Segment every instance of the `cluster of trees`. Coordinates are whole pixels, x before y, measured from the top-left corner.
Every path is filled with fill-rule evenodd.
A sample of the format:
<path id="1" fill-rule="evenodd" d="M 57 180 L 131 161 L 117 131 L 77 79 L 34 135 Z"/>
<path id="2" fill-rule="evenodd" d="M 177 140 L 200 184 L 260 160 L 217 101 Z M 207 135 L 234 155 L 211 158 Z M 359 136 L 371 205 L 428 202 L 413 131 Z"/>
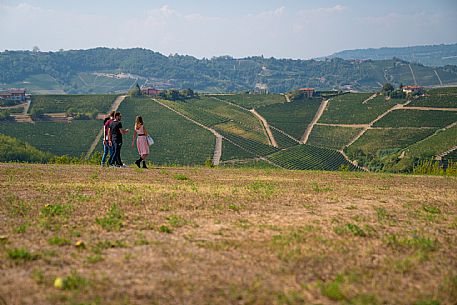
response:
<path id="1" fill-rule="evenodd" d="M 198 96 L 198 94 L 193 91 L 193 90 L 189 88 L 190 89 L 179 90 L 173 89 L 165 90 L 161 90 L 158 95 L 159 98 L 173 101 L 190 99 L 199 97 Z M 139 97 L 143 96 L 143 95 L 140 88 L 138 84 L 136 84 L 128 91 L 128 95 L 134 97 Z"/>
<path id="2" fill-rule="evenodd" d="M 406 98 L 406 93 L 402 90 L 403 86 L 401 83 L 397 89 L 395 89 L 393 85 L 389 83 L 385 83 L 382 88 L 381 93 L 382 93 L 386 96 L 388 96 L 391 98 L 398 99 L 402 99 Z"/>
<path id="3" fill-rule="evenodd" d="M 86 50 L 75 50 L 54 52 L 8 51 L 0 53 L 0 83 L 9 83 L 23 80 L 32 74 L 48 74 L 55 78 L 66 88 L 71 88 L 75 83 L 77 73 L 86 72 L 126 72 L 168 83 L 177 88 L 191 88 L 201 91 L 207 91 L 216 88 L 225 92 L 239 92 L 253 89 L 256 83 L 267 83 L 270 92 L 287 92 L 300 87 L 313 87 L 321 89 L 329 89 L 338 88 L 347 84 L 359 89 L 369 89 L 376 88 L 379 82 L 383 82 L 385 69 L 394 67 L 401 60 L 367 61 L 349 61 L 337 58 L 322 60 L 304 60 L 265 58 L 263 56 L 249 57 L 238 59 L 228 56 L 198 59 L 191 56 L 172 55 L 166 56 L 149 50 L 137 48 L 133 49 L 119 49 L 97 48 Z M 454 66 L 443 67 L 439 73 L 449 75 L 451 79 L 457 80 L 457 70 Z M 435 74 L 430 67 L 430 75 Z"/>

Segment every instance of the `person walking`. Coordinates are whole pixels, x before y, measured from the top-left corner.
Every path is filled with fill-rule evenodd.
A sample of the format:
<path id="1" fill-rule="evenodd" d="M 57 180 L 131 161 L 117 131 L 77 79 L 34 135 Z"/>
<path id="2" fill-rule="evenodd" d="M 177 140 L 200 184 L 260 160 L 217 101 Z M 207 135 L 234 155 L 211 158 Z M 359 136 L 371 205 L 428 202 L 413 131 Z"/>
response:
<path id="1" fill-rule="evenodd" d="M 121 159 L 121 150 L 123 141 L 122 136 L 130 131 L 127 129 L 123 129 L 121 121 L 122 117 L 120 112 L 115 112 L 114 120 L 110 123 L 108 133 L 109 145 L 113 147 L 113 153 L 112 157 L 111 155 L 109 161 L 110 166 L 127 167 L 123 163 Z"/>
<path id="2" fill-rule="evenodd" d="M 110 123 L 114 120 L 115 111 L 111 111 L 109 115 L 109 116 L 104 119 L 103 128 L 103 141 L 102 139 L 104 151 L 101 162 L 101 167 L 105 166 L 106 158 L 107 160 L 108 154 L 111 157 L 114 153 L 113 147 L 109 145 L 109 143 L 108 132 Z"/>
<path id="3" fill-rule="evenodd" d="M 147 169 L 146 163 L 146 159 L 149 154 L 149 145 L 147 139 L 148 133 L 145 127 L 144 126 L 143 120 L 141 116 L 137 116 L 135 122 L 134 130 L 133 134 L 132 143 L 132 149 L 134 146 L 135 136 L 136 138 L 137 149 L 140 157 L 139 159 L 135 161 L 135 163 L 140 169 L 141 162 L 143 168 Z"/>

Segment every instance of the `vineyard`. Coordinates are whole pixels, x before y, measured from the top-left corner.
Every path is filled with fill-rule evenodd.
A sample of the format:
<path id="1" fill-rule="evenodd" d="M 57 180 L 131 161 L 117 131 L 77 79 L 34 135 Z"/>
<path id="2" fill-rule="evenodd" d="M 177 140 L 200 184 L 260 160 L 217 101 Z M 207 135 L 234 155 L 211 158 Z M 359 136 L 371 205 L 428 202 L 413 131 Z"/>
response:
<path id="1" fill-rule="evenodd" d="M 453 87 L 448 88 L 440 88 L 427 90 L 426 95 L 413 100 L 410 104 L 411 106 L 430 107 L 453 108 L 457 108 L 457 88 Z"/>
<path id="2" fill-rule="evenodd" d="M 30 109 L 30 113 L 40 112 L 43 113 L 61 113 L 70 111 L 84 113 L 90 112 L 101 113 L 107 113 L 116 97 L 116 95 L 109 95 L 103 94 L 105 95 L 33 95 Z"/>
<path id="3" fill-rule="evenodd" d="M 374 120 L 377 117 L 396 104 L 405 101 L 392 99 L 388 101 L 385 100 L 384 96 L 378 96 L 368 101 L 364 104 L 363 102 L 369 98 L 373 93 L 348 93 L 350 94 L 341 95 L 330 100 L 327 108 L 318 123 L 341 124 L 367 124 Z"/>
<path id="4" fill-rule="evenodd" d="M 336 170 L 340 169 L 359 170 L 338 151 L 343 149 L 350 159 L 374 171 L 389 167 L 380 165 L 387 155 L 389 162 L 397 162 L 401 153 L 405 158 L 399 162 L 408 163 L 399 171 L 408 171 L 417 158 L 430 158 L 446 152 L 456 145 L 457 131 L 457 111 L 409 108 L 404 106 L 393 107 L 406 101 L 399 99 L 386 100 L 384 96 L 371 93 L 347 93 L 330 98 L 326 109 L 313 128 L 306 145 L 299 144 L 299 140 L 314 117 L 321 103 L 322 99 L 298 99 L 287 103 L 282 95 L 237 94 L 229 95 L 201 95 L 197 98 L 176 101 L 164 100 L 157 101 L 150 98 L 126 98 L 119 108 L 123 115 L 123 127 L 132 130 L 135 116 L 142 115 L 146 126 L 156 140 L 151 149 L 150 160 L 157 164 L 200 165 L 220 154 L 215 154 L 216 136 L 203 126 L 210 128 L 222 136 L 221 164 L 228 166 L 247 166 L 255 164 L 295 169 Z M 0 122 L 0 133 L 13 137 L 30 144 L 43 151 L 58 155 L 85 156 L 101 127 L 101 121 L 90 120 L 67 123 L 40 121 L 30 124 L 9 120 Z M 116 96 L 112 95 L 33 95 L 31 111 L 51 112 L 86 111 L 107 112 Z M 427 89 L 425 95 L 411 100 L 407 106 L 430 106 L 431 101 L 440 107 L 451 108 L 456 106 L 453 98 L 457 95 L 457 88 Z M 136 148 L 130 147 L 132 131 L 125 137 L 122 155 L 125 163 L 130 164 L 137 158 Z M 249 109 L 255 109 L 266 121 L 272 134 L 269 138 L 267 129 Z M 102 144 L 100 140 L 95 151 L 102 152 Z M 279 147 L 272 146 L 275 140 Z"/>
<path id="5" fill-rule="evenodd" d="M 357 135 L 362 129 L 360 128 L 334 126 L 316 125 L 311 133 L 307 143 L 308 144 L 321 147 L 333 149 L 342 149 L 345 145 L 349 143 L 351 139 Z"/>
<path id="6" fill-rule="evenodd" d="M 210 132 L 198 126 L 152 100 L 148 98 L 141 99 L 135 98 L 126 98 L 119 109 L 122 114 L 123 127 L 130 129 L 130 133 L 124 136 L 124 146 L 122 150 L 122 157 L 124 162 L 130 164 L 139 157 L 136 147 L 131 148 L 132 134 L 136 115 L 142 115 L 145 126 L 154 139 L 155 144 L 150 147 L 150 160 L 157 164 L 167 164 L 194 165 L 203 164 L 206 160 L 211 158 L 214 150 L 215 138 Z M 103 150 L 100 143 L 99 151 Z"/>
<path id="7" fill-rule="evenodd" d="M 280 129 L 297 139 L 301 138 L 308 125 L 314 117 L 321 103 L 321 99 L 313 99 L 303 98 L 290 103 L 284 103 L 265 106 L 256 109 L 271 125 Z"/>
<path id="8" fill-rule="evenodd" d="M 347 161 L 342 154 L 337 151 L 329 149 L 317 147 L 305 144 L 295 146 L 268 156 L 269 160 L 282 167 L 287 169 L 300 170 L 339 170 L 346 167 L 349 170 L 357 170 L 357 168 Z"/>
<path id="9" fill-rule="evenodd" d="M 240 94 L 236 95 L 218 95 L 213 97 L 225 100 L 243 107 L 250 109 L 257 108 L 270 105 L 284 103 L 285 99 L 283 95 L 275 94 Z"/>
<path id="10" fill-rule="evenodd" d="M 58 155 L 82 156 L 86 153 L 101 127 L 101 121 L 89 120 L 87 121 L 72 121 L 71 123 L 49 122 L 37 122 L 33 124 L 29 123 L 0 122 L 0 127 L 1 133 L 18 139 L 28 143 L 37 148 L 43 151 Z"/>
<path id="11" fill-rule="evenodd" d="M 441 129 L 433 135 L 423 140 L 409 146 L 405 150 L 407 156 L 415 157 L 430 158 L 448 150 L 457 145 L 457 125 L 445 130 Z"/>
<path id="12" fill-rule="evenodd" d="M 356 155 L 361 152 L 365 155 L 374 155 L 381 151 L 385 151 L 394 149 L 398 150 L 404 148 L 421 140 L 431 135 L 435 132 L 436 128 L 424 128 L 420 129 L 414 128 L 394 128 L 390 129 L 370 129 L 359 139 L 345 150 L 350 158 L 355 158 Z"/>
<path id="13" fill-rule="evenodd" d="M 425 127 L 444 127 L 457 121 L 457 112 L 442 111 L 436 110 L 426 110 L 404 109 L 400 109 L 391 112 L 381 119 L 374 124 L 374 127 L 389 127 L 393 128 L 402 127 L 414 127 L 418 128 Z"/>

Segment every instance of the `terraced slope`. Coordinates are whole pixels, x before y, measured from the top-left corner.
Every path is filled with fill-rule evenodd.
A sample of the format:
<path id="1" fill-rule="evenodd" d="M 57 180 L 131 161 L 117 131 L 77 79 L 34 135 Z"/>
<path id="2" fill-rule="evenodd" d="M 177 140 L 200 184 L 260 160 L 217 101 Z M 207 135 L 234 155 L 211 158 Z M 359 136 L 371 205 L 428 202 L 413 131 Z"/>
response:
<path id="1" fill-rule="evenodd" d="M 42 151 L 49 152 L 56 155 L 67 155 L 79 157 L 87 152 L 93 140 L 97 135 L 102 125 L 102 121 L 91 120 L 83 121 L 75 120 L 70 123 L 60 122 L 42 122 L 28 123 L 6 122 L 0 121 L 0 133 L 11 136 L 28 143 Z"/>
<path id="2" fill-rule="evenodd" d="M 345 159 L 342 154 L 335 150 L 317 147 L 306 144 L 298 145 L 292 147 L 270 155 L 267 158 L 276 164 L 287 169 L 302 170 L 338 170 L 344 167 L 346 167 L 351 170 L 357 170 L 354 166 Z"/>
<path id="3" fill-rule="evenodd" d="M 345 150 L 348 156 L 353 159 L 356 159 L 358 154 L 362 153 L 366 155 L 377 155 L 380 151 L 397 150 L 405 148 L 433 134 L 436 130 L 436 128 L 424 128 L 420 129 L 416 128 L 393 128 L 391 129 L 370 129 L 360 138 Z"/>
<path id="4" fill-rule="evenodd" d="M 425 95 L 413 100 L 410 104 L 412 106 L 428 107 L 449 108 L 457 108 L 457 87 L 450 87 L 448 88 L 441 88 L 431 89 L 427 90 Z"/>
<path id="5" fill-rule="evenodd" d="M 132 133 L 134 122 L 136 115 L 140 114 L 143 118 L 146 127 L 155 140 L 155 144 L 150 147 L 150 160 L 157 164 L 201 165 L 207 160 L 212 158 L 215 144 L 215 138 L 212 133 L 196 125 L 157 103 L 149 98 L 139 99 L 126 98 L 119 110 L 123 115 L 122 119 L 124 128 L 130 128 L 130 133 L 124 137 L 124 145 L 122 151 L 123 161 L 130 164 L 139 157 L 136 148 L 131 148 Z"/>
<path id="6" fill-rule="evenodd" d="M 457 124 L 448 129 L 442 129 L 438 130 L 435 134 L 405 148 L 405 152 L 406 156 L 414 157 L 431 158 L 443 152 L 444 152 L 457 145 Z"/>
<path id="7" fill-rule="evenodd" d="M 278 104 L 282 103 L 286 100 L 283 95 L 275 94 L 238 94 L 236 95 L 215 95 L 215 97 L 228 101 L 243 107 L 250 109 L 257 108 L 274 104 Z"/>
<path id="8" fill-rule="evenodd" d="M 432 110 L 399 109 L 394 111 L 393 111 L 388 114 L 380 120 L 375 123 L 373 127 L 388 127 L 392 128 L 405 127 L 414 127 L 418 128 L 425 127 L 444 127 L 457 121 L 457 112 L 446 111 Z"/>
<path id="9" fill-rule="evenodd" d="M 321 99 L 310 99 L 304 98 L 288 103 L 284 102 L 284 103 L 266 106 L 256 109 L 268 122 L 272 126 L 276 127 L 284 131 L 288 134 L 297 139 L 301 138 L 308 125 L 314 117 L 321 103 Z"/>
<path id="10" fill-rule="evenodd" d="M 332 98 L 329 102 L 328 106 L 318 123 L 335 124 L 367 124 L 390 108 L 397 104 L 405 102 L 402 100 L 391 99 L 387 102 L 383 96 L 379 96 L 364 103 L 373 93 L 349 93 Z"/>
<path id="11" fill-rule="evenodd" d="M 41 111 L 44 113 L 60 113 L 70 111 L 85 113 L 86 112 L 107 113 L 117 96 L 118 95 L 105 94 L 95 95 L 32 95 L 32 103 L 29 112 L 32 113 L 37 111 Z"/>
<path id="12" fill-rule="evenodd" d="M 307 143 L 308 144 L 321 147 L 339 150 L 349 143 L 351 139 L 355 137 L 362 129 L 358 128 L 335 126 L 315 125 Z"/>

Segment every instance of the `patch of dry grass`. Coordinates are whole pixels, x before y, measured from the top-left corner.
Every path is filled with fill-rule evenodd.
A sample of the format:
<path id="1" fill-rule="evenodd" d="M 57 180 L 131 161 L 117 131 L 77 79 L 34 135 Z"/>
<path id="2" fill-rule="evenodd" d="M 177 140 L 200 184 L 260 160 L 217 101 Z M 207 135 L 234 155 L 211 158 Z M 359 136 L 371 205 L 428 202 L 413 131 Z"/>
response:
<path id="1" fill-rule="evenodd" d="M 184 168 L 164 168 L 139 171 L 132 169 L 101 169 L 95 166 L 0 164 L 0 296 L 8 304 L 330 304 L 453 304 L 457 298 L 457 179 L 453 178 L 341 172 L 305 172 L 276 170 Z M 57 276 L 65 283 L 63 288 L 53 287 Z"/>

